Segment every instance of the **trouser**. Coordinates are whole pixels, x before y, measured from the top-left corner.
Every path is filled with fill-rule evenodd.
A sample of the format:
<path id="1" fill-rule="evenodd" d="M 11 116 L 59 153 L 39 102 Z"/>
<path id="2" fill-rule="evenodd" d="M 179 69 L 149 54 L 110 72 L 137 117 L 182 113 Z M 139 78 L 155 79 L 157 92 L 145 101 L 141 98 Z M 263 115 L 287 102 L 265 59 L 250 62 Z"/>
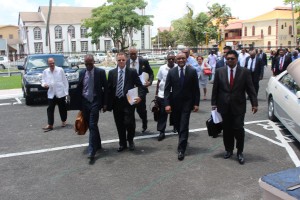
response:
<path id="1" fill-rule="evenodd" d="M 244 125 L 244 118 L 245 114 L 235 115 L 229 112 L 230 113 L 222 114 L 221 113 L 223 121 L 222 123 L 223 127 L 223 140 L 226 152 L 227 151 L 233 151 L 234 149 L 234 139 L 236 139 L 236 146 L 238 153 L 242 153 L 244 148 L 244 140 L 245 136 Z"/>
<path id="2" fill-rule="evenodd" d="M 178 152 L 186 153 L 185 152 L 186 148 L 189 134 L 189 122 L 191 111 L 179 110 L 174 110 L 173 108 L 174 116 L 174 124 L 176 129 L 177 129 L 179 137 L 178 148 Z"/>
<path id="3" fill-rule="evenodd" d="M 256 96 L 258 96 L 259 86 L 259 81 L 254 82 L 253 80 L 253 85 L 255 89 L 256 93 Z"/>
<path id="4" fill-rule="evenodd" d="M 83 107 L 82 111 L 83 111 L 84 118 L 89 126 L 89 140 L 88 153 L 94 156 L 98 149 L 99 149 L 103 146 L 101 146 L 101 141 L 100 134 L 98 126 L 99 116 L 99 110 L 100 110 L 99 106 L 100 106 L 98 102 L 99 102 L 97 98 L 95 97 L 93 101 L 94 102 L 89 102 L 88 100 L 84 98 L 82 99 Z"/>
<path id="5" fill-rule="evenodd" d="M 167 123 L 168 113 L 165 112 L 165 108 L 164 99 L 158 97 L 157 99 L 159 106 L 159 116 L 157 124 L 157 131 L 164 133 L 165 133 L 166 125 Z M 173 125 L 173 114 L 171 111 L 170 118 L 170 125 Z"/>
<path id="6" fill-rule="evenodd" d="M 136 109 L 139 116 L 142 120 L 142 126 L 143 128 L 147 128 L 147 117 L 146 102 L 146 96 L 144 99 L 143 98 L 139 104 L 137 104 Z"/>
<path id="7" fill-rule="evenodd" d="M 54 122 L 54 117 L 55 105 L 57 104 L 58 106 L 61 119 L 62 122 L 66 121 L 67 117 L 67 110 L 66 106 L 65 97 L 59 98 L 58 98 L 54 96 L 53 100 L 48 98 L 48 106 L 47 111 L 48 121 L 48 125 L 49 125 L 53 126 Z"/>
<path id="8" fill-rule="evenodd" d="M 135 107 L 128 104 L 127 99 L 123 97 L 119 99 L 116 96 L 113 108 L 113 114 L 117 129 L 119 138 L 119 145 L 125 147 L 127 147 L 127 142 L 125 141 L 131 142 L 133 141 L 135 134 L 135 130 L 136 126 L 134 113 L 135 109 Z M 127 138 L 126 135 L 126 130 L 127 132 Z"/>

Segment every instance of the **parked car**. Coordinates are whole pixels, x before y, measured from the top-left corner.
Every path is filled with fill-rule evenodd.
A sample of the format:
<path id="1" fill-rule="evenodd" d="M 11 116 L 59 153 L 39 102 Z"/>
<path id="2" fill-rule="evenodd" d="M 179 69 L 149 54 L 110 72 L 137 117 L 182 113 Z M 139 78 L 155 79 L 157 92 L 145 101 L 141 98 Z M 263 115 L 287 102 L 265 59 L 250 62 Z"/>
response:
<path id="1" fill-rule="evenodd" d="M 68 63 L 72 66 L 79 66 L 80 65 L 80 61 L 79 57 L 75 56 L 71 56 L 67 58 Z"/>
<path id="2" fill-rule="evenodd" d="M 299 142 L 300 140 L 300 80 L 300 70 L 298 70 L 296 74 L 294 70 L 293 73 L 288 73 L 288 71 L 285 71 L 280 74 L 276 76 L 272 76 L 269 80 L 266 90 L 266 95 L 268 103 L 268 118 L 273 121 L 279 120 L 290 132 Z M 298 62 L 298 66 L 300 64 L 300 60 L 296 62 Z M 288 68 L 294 63 L 292 62 Z M 298 82 L 294 81 L 298 79 Z"/>
<path id="3" fill-rule="evenodd" d="M 157 56 L 153 54 L 146 54 L 142 56 L 144 59 L 151 60 L 156 60 L 157 58 Z"/>
<path id="4" fill-rule="evenodd" d="M 23 66 L 18 66 L 18 70 L 23 70 L 22 73 L 22 83 L 21 81 L 22 86 L 23 96 L 24 96 L 26 105 L 32 105 L 36 99 L 47 98 L 47 89 L 42 87 L 41 84 L 43 70 L 48 69 L 48 58 L 52 57 L 55 61 L 55 65 L 64 69 L 67 78 L 69 83 L 69 94 L 73 93 L 77 87 L 79 79 L 79 73 L 77 72 L 78 68 L 74 69 L 70 67 L 62 54 L 35 54 L 26 56 L 25 62 Z"/>
<path id="5" fill-rule="evenodd" d="M 0 69 L 6 69 L 9 65 L 9 60 L 7 56 L 0 55 Z"/>
<path id="6" fill-rule="evenodd" d="M 94 59 L 96 63 L 100 63 L 100 62 L 104 61 L 107 56 L 105 53 L 95 53 L 94 58 Z"/>
<path id="7" fill-rule="evenodd" d="M 166 52 L 167 53 L 163 53 L 157 56 L 157 59 L 162 60 L 166 60 L 167 58 L 168 53 Z"/>

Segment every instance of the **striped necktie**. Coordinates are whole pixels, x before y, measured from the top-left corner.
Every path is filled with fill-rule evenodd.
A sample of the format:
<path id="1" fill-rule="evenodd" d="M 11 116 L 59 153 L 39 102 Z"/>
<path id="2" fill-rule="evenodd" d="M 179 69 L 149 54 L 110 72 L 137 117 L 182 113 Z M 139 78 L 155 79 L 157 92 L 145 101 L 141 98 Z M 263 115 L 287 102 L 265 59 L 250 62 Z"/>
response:
<path id="1" fill-rule="evenodd" d="M 123 70 L 120 70 L 119 81 L 118 79 L 117 90 L 117 97 L 120 98 L 123 96 Z"/>

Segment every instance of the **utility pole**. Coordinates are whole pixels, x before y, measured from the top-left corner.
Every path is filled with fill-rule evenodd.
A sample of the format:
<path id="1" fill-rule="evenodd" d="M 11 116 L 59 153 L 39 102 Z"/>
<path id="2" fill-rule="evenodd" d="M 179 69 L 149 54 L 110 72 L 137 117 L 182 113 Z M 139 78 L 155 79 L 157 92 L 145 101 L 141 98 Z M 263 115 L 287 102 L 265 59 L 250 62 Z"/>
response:
<path id="1" fill-rule="evenodd" d="M 52 0 L 49 0 L 49 5 L 48 14 L 46 28 L 46 38 L 45 36 L 46 42 L 46 47 L 48 48 L 48 52 L 51 53 L 50 37 L 49 30 L 49 26 L 51 14 L 52 6 Z"/>
<path id="2" fill-rule="evenodd" d="M 297 45 L 297 34 L 295 34 L 295 26 L 294 11 L 294 2 L 295 1 L 291 0 L 291 4 L 292 14 L 292 29 L 293 39 L 295 49 Z"/>

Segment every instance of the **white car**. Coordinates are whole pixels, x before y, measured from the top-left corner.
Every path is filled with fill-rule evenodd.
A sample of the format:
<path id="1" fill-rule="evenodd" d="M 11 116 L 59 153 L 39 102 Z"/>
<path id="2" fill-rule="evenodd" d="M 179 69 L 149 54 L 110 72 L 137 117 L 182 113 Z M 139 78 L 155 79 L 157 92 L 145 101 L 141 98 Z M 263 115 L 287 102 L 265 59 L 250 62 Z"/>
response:
<path id="1" fill-rule="evenodd" d="M 6 69 L 9 65 L 9 61 L 7 56 L 4 56 L 0 55 L 0 69 Z"/>
<path id="2" fill-rule="evenodd" d="M 269 79 L 268 85 L 266 89 L 266 95 L 268 103 L 268 118 L 273 121 L 279 120 L 290 132 L 299 142 L 300 140 L 300 80 L 300 64 L 300 60 L 296 63 L 292 62 L 289 66 L 287 70 L 276 76 Z M 298 63 L 298 69 L 296 74 L 296 70 L 289 71 L 290 66 Z"/>
<path id="3" fill-rule="evenodd" d="M 153 54 L 146 54 L 142 56 L 144 59 L 149 60 L 156 60 L 157 58 L 157 56 Z"/>
<path id="4" fill-rule="evenodd" d="M 106 59 L 107 55 L 104 53 L 95 53 L 94 58 L 96 63 L 98 63 L 102 62 Z"/>

